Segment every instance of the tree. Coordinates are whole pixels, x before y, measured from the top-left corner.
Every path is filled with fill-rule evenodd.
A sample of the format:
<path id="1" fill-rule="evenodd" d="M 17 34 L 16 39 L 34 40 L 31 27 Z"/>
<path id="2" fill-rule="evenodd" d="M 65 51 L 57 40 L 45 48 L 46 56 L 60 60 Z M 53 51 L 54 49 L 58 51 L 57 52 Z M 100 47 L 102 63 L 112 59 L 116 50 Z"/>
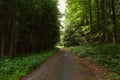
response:
<path id="1" fill-rule="evenodd" d="M 57 0 L 32 0 L 30 3 L 30 0 L 14 0 L 10 1 L 6 0 L 1 0 L 0 3 L 0 45 L 1 47 L 0 52 L 0 56 L 3 57 L 7 55 L 13 56 L 17 56 L 22 55 L 28 53 L 34 52 L 38 52 L 44 49 L 46 49 L 53 48 L 59 40 L 59 34 L 60 36 L 59 29 L 59 20 L 58 18 L 59 14 L 57 6 Z"/>
<path id="2" fill-rule="evenodd" d="M 114 0 L 110 0 L 111 4 L 111 14 L 113 25 L 113 39 L 114 43 L 117 43 L 117 29 L 116 18 L 115 5 L 115 1 Z"/>
<path id="3" fill-rule="evenodd" d="M 102 43 L 110 43 L 114 42 L 115 43 L 119 43 L 118 40 L 120 40 L 120 38 L 117 36 L 120 36 L 119 32 L 120 28 L 116 26 L 119 24 L 120 24 L 120 10 L 119 12 L 120 5 L 120 1 L 108 0 L 67 0 L 66 18 L 65 25 L 64 39 L 64 43 L 66 46 L 77 45 L 83 44 L 86 43 L 99 43 L 97 42 Z"/>

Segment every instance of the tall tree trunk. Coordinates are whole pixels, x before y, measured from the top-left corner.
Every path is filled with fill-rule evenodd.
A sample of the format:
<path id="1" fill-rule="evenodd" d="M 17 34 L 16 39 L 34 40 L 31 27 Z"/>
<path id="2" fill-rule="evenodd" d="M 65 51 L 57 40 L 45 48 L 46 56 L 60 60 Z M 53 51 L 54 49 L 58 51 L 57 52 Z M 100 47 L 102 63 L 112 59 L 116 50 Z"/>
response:
<path id="1" fill-rule="evenodd" d="M 0 53 L 0 57 L 4 57 L 5 55 L 5 48 L 6 36 L 6 31 L 5 30 L 7 29 L 6 20 L 7 22 L 6 17 L 2 20 L 1 27 L 1 31 L 2 29 L 1 36 L 1 47 L 0 45 L 1 48 Z"/>
<path id="2" fill-rule="evenodd" d="M 5 33 L 3 31 L 1 41 L 1 53 L 0 51 L 1 55 L 0 57 L 4 57 L 4 53 L 5 43 Z"/>
<path id="3" fill-rule="evenodd" d="M 13 22 L 11 18 L 10 17 L 9 24 L 9 46 L 10 44 L 9 49 L 10 56 L 13 56 L 13 38 L 12 34 L 13 30 L 12 32 L 13 28 Z"/>
<path id="4" fill-rule="evenodd" d="M 107 43 L 108 41 L 108 32 L 106 22 L 106 11 L 105 13 L 106 9 L 106 0 L 101 0 L 101 26 L 103 29 L 103 42 Z"/>
<path id="5" fill-rule="evenodd" d="M 112 16 L 113 28 L 113 41 L 116 45 L 117 41 L 117 29 L 116 18 L 115 5 L 115 1 L 113 0 L 111 0 L 111 10 L 112 8 L 111 12 Z"/>
<path id="6" fill-rule="evenodd" d="M 90 0 L 89 4 L 89 8 L 90 12 L 89 10 L 90 20 L 90 42 L 91 44 L 93 40 L 92 39 L 92 31 L 93 33 L 92 28 L 93 28 L 92 23 L 92 11 L 91 2 L 93 1 Z"/>
<path id="7" fill-rule="evenodd" d="M 96 12 L 97 16 L 96 15 L 97 19 L 97 26 L 100 27 L 100 9 L 99 2 L 101 1 L 97 0 L 96 1 L 96 7 L 97 5 L 96 10 L 97 8 Z"/>

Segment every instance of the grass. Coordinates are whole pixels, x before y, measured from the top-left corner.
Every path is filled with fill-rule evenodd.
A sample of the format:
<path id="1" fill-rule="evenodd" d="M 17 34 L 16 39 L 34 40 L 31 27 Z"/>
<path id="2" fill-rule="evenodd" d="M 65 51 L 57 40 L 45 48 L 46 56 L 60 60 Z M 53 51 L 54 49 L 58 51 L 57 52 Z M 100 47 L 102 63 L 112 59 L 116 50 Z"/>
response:
<path id="1" fill-rule="evenodd" d="M 95 80 L 91 77 L 90 77 L 86 80 Z"/>
<path id="2" fill-rule="evenodd" d="M 90 60 L 101 64 L 105 67 L 111 71 L 111 74 L 110 74 L 112 78 L 118 80 L 116 79 L 120 79 L 120 44 L 102 44 L 100 45 L 91 45 L 93 46 L 89 45 L 83 45 L 74 47 L 70 47 L 67 49 L 69 49 L 75 53 L 75 54 L 88 59 Z"/>
<path id="3" fill-rule="evenodd" d="M 0 59 L 0 80 L 18 80 L 23 76 L 24 76 L 28 73 L 34 69 L 39 65 L 43 63 L 45 61 L 50 57 L 55 54 L 58 50 L 59 49 L 55 49 L 51 50 L 38 53 L 34 53 L 27 56 L 23 56 L 12 59 L 12 58 L 7 57 L 3 59 Z"/>

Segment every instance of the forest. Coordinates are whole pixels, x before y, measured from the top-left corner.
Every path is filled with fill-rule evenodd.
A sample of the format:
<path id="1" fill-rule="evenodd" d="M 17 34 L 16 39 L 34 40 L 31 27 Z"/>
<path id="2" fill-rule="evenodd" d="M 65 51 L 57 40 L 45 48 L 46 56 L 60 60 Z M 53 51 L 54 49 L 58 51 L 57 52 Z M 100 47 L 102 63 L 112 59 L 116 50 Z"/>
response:
<path id="1" fill-rule="evenodd" d="M 62 54 L 67 53 L 62 49 L 68 50 L 72 52 L 77 56 L 88 60 L 99 65 L 99 64 L 105 67 L 110 73 L 110 77 L 113 78 L 108 80 L 119 80 L 120 78 L 120 0 L 65 0 L 66 2 L 65 1 L 66 6 L 65 13 L 61 13 L 59 10 L 58 6 L 59 4 L 59 0 L 0 0 L 0 80 L 18 80 L 38 67 L 38 65 L 43 63 L 51 57 L 55 55 L 55 53 L 61 53 L 60 57 Z M 60 19 L 61 17 L 65 17 L 64 24 L 64 25 L 60 23 L 62 22 Z M 55 61 L 60 61 L 58 60 L 54 60 L 54 61 L 49 64 L 55 63 L 53 62 Z M 56 48 L 56 46 L 60 46 L 60 48 Z M 67 55 L 66 54 L 63 56 L 65 57 Z M 87 79 L 90 80 L 95 80 L 93 79 Z M 65 60 L 61 60 L 62 58 L 59 60 L 63 61 Z M 64 64 L 69 64 L 69 60 L 68 63 Z"/>
<path id="2" fill-rule="evenodd" d="M 116 43 L 114 44 L 120 43 L 120 35 L 119 33 L 120 29 L 119 24 L 120 26 L 120 0 L 87 0 L 67 0 L 67 7 L 65 17 L 66 15 L 65 26 L 65 30 L 64 35 L 65 33 L 64 40 L 64 45 L 67 46 L 71 46 L 78 45 L 86 43 L 91 43 L 89 44 L 98 43 Z"/>
<path id="3" fill-rule="evenodd" d="M 52 48 L 59 40 L 59 26 L 60 24 L 58 19 L 59 13 L 57 7 L 57 0 L 31 0 L 31 3 L 30 0 L 9 0 L 11 1 L 5 0 L 0 0 L 0 56 L 3 57 L 7 55 L 12 56 L 18 56 L 26 53 L 39 52 L 42 50 Z"/>
<path id="4" fill-rule="evenodd" d="M 75 54 L 84 58 L 86 58 L 92 62 L 95 63 L 101 64 L 109 70 L 112 71 L 110 74 L 114 79 L 111 80 L 119 80 L 120 78 L 120 0 L 67 0 L 66 4 L 65 23 L 65 29 L 63 33 L 64 34 L 62 42 L 64 46 L 69 47 L 69 50 L 73 51 Z"/>
<path id="5" fill-rule="evenodd" d="M 58 18 L 59 16 L 59 12 L 57 6 L 57 0 L 0 0 L 0 80 L 19 80 L 19 78 L 25 75 L 29 72 L 36 68 L 38 65 L 43 63 L 57 51 L 59 51 L 57 49 L 53 49 L 59 40 L 60 32 L 59 30 L 60 22 Z"/>

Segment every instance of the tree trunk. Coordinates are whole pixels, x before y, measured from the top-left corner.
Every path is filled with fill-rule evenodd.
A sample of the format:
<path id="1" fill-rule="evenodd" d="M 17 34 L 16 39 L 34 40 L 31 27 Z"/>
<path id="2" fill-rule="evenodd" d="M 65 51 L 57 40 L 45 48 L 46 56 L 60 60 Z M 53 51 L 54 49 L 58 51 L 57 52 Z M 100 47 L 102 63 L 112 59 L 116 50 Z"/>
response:
<path id="1" fill-rule="evenodd" d="M 100 27 L 100 11 L 99 2 L 101 1 L 97 0 L 96 0 L 96 4 L 97 8 L 96 6 L 97 11 L 96 9 L 97 13 L 96 11 L 97 17 L 96 15 L 97 19 L 97 26 Z"/>
<path id="2" fill-rule="evenodd" d="M 9 40 L 10 44 L 9 48 L 10 50 L 10 55 L 13 56 L 13 39 L 12 32 L 13 26 L 11 22 L 10 29 L 10 34 L 9 32 L 10 36 L 10 42 Z"/>
<path id="3" fill-rule="evenodd" d="M 113 28 L 113 41 L 116 45 L 117 41 L 117 31 L 116 18 L 115 5 L 115 1 L 113 0 L 111 0 L 111 10 L 112 8 L 111 12 L 112 16 Z"/>
<path id="4" fill-rule="evenodd" d="M 5 48 L 6 36 L 6 31 L 5 30 L 7 29 L 6 25 L 7 27 L 6 22 L 6 17 L 2 20 L 1 25 L 2 25 L 1 28 L 1 44 L 0 48 L 1 46 L 0 57 L 4 57 L 5 55 Z"/>
<path id="5" fill-rule="evenodd" d="M 90 20 L 90 43 L 92 43 L 92 27 L 93 29 L 92 22 L 92 11 L 91 4 L 91 0 L 90 0 L 89 4 L 89 8 L 90 12 L 89 10 Z"/>
<path id="6" fill-rule="evenodd" d="M 1 56 L 0 57 L 4 57 L 4 53 L 5 43 L 5 33 L 3 31 L 2 35 L 1 46 Z"/>
<path id="7" fill-rule="evenodd" d="M 101 0 L 101 26 L 103 29 L 103 42 L 106 43 L 108 42 L 108 32 L 106 22 L 106 11 L 105 13 L 106 9 L 106 0 Z"/>

